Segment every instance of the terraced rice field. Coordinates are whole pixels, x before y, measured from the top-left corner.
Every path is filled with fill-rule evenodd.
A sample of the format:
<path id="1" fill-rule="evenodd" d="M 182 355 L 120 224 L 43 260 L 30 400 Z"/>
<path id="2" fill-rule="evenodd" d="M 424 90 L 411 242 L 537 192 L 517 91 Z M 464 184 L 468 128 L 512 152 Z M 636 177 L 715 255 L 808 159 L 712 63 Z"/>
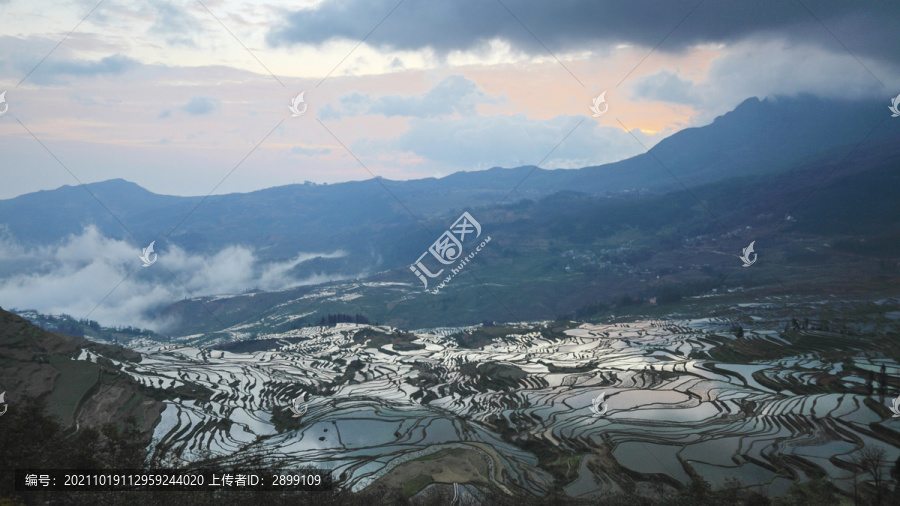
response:
<path id="1" fill-rule="evenodd" d="M 772 494 L 783 493 L 792 482 L 829 475 L 842 490 L 852 490 L 855 472 L 849 462 L 864 446 L 882 446 L 891 464 L 900 454 L 900 424 L 887 409 L 893 396 L 867 395 L 864 386 L 869 369 L 878 373 L 882 363 L 892 379 L 897 377 L 896 345 L 897 321 L 883 316 L 884 308 L 896 311 L 898 300 L 849 304 L 751 304 L 720 317 L 582 324 L 558 334 L 541 333 L 538 324 L 522 325 L 522 330 L 478 349 L 461 348 L 446 330 L 416 332 L 416 340 L 424 349 L 398 351 L 390 344 L 375 349 L 351 338 L 363 325 L 344 324 L 334 328 L 309 328 L 260 338 L 303 338 L 298 342 L 279 341 L 274 350 L 244 354 L 179 345 L 142 347 L 143 361 L 124 369 L 142 383 L 155 388 L 204 387 L 213 393 L 208 398 L 170 401 L 155 431 L 156 446 L 189 460 L 207 452 L 228 456 L 235 463 L 261 454 L 283 466 L 329 467 L 345 486 L 360 491 L 405 463 L 448 449 L 481 453 L 487 468 L 477 481 L 488 480 L 502 490 L 544 494 L 562 474 L 567 494 L 582 497 L 635 488 L 651 482 L 678 487 L 695 471 L 717 486 L 734 477 L 748 487 Z M 285 409 L 300 395 L 308 407 L 298 429 L 279 432 L 272 418 L 275 409 Z M 608 411 L 598 417 L 591 412 L 592 399 L 604 392 Z M 793 325 L 791 314 L 812 315 L 813 321 Z M 854 324 L 836 323 L 838 314 L 852 311 Z M 533 448 L 552 448 L 553 465 Z"/>

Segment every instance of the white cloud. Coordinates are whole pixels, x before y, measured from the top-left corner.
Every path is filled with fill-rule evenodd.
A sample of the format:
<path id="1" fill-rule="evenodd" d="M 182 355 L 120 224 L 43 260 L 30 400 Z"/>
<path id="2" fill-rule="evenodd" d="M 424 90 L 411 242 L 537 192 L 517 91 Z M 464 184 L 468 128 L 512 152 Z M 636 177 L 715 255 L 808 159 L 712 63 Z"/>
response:
<path id="1" fill-rule="evenodd" d="M 413 119 L 407 132 L 387 143 L 373 140 L 359 142 L 353 146 L 354 151 L 372 157 L 382 150 L 411 152 L 428 159 L 461 170 L 484 169 L 496 166 L 506 167 L 541 164 L 541 168 L 577 168 L 616 161 L 642 153 L 670 133 L 662 132 L 649 137 L 638 131 L 633 132 L 640 142 L 622 128 L 607 126 L 612 120 L 602 123 L 592 118 L 564 115 L 546 120 L 530 118 L 523 114 L 507 115 L 464 117 L 453 119 Z"/>
<path id="2" fill-rule="evenodd" d="M 186 112 L 193 115 L 198 115 L 209 114 L 219 109 L 220 103 L 217 98 L 202 96 L 195 96 L 185 105 L 181 109 Z"/>
<path id="3" fill-rule="evenodd" d="M 294 258 L 282 262 L 260 263 L 253 250 L 242 246 L 229 246 L 212 255 L 200 255 L 187 252 L 176 245 L 170 245 L 161 252 L 157 242 L 158 262 L 144 269 L 138 259 L 141 250 L 125 241 L 102 236 L 94 226 L 88 226 L 78 235 L 69 237 L 60 244 L 28 249 L 17 243 L 7 234 L 0 237 L 0 304 L 6 308 L 30 309 L 53 314 L 65 313 L 77 318 L 89 317 L 105 325 L 131 325 L 163 331 L 170 322 L 155 316 L 157 311 L 185 297 L 237 293 L 257 288 L 268 292 L 344 278 L 324 273 L 298 280 L 291 270 L 306 261 L 317 257 L 336 258 L 345 255 L 340 251 L 322 254 L 300 253 Z"/>
<path id="4" fill-rule="evenodd" d="M 473 116 L 477 114 L 476 107 L 480 104 L 496 104 L 506 101 L 505 97 L 488 95 L 475 82 L 460 75 L 450 75 L 424 93 L 408 96 L 398 94 L 378 96 L 356 93 L 347 94 L 339 99 L 340 107 L 336 107 L 329 104 L 323 107 L 319 114 L 322 119 L 337 119 L 341 117 L 365 114 L 378 114 L 386 117 L 401 116 L 421 118 L 429 118 L 450 115 L 454 113 L 464 116 Z"/>

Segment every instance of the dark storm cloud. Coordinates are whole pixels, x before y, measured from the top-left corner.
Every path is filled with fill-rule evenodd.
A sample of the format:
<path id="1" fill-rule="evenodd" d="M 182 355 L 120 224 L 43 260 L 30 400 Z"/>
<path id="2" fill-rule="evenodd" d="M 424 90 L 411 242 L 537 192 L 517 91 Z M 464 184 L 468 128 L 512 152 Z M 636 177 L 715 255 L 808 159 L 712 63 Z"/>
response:
<path id="1" fill-rule="evenodd" d="M 660 51 L 679 51 L 697 43 L 714 42 L 728 43 L 754 35 L 780 36 L 791 40 L 815 43 L 841 51 L 840 42 L 855 54 L 897 61 L 897 49 L 900 45 L 900 2 L 889 0 L 858 2 L 839 0 L 814 1 L 776 0 L 705 0 L 660 46 Z M 551 2 L 543 0 L 504 0 L 503 4 L 544 44 L 553 52 L 572 50 L 606 50 L 609 43 L 628 43 L 654 48 L 697 4 L 699 0 L 636 0 L 632 1 L 562 0 Z M 368 44 L 386 49 L 415 50 L 429 47 L 443 55 L 449 51 L 474 49 L 495 38 L 506 40 L 515 48 L 535 54 L 546 52 L 499 2 L 490 0 L 457 0 L 450 2 L 407 0 L 366 40 Z M 361 40 L 397 4 L 397 0 L 328 0 L 315 9 L 295 11 L 268 32 L 268 42 L 274 46 L 288 46 L 299 43 L 316 44 L 332 39 Z M 820 25 L 816 17 L 836 36 L 840 43 Z"/>

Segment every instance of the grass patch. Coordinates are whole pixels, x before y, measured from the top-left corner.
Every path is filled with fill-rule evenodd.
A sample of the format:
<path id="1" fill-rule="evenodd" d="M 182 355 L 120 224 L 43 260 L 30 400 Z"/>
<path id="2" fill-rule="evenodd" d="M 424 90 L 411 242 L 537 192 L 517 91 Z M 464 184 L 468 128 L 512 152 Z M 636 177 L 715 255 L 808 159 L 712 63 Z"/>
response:
<path id="1" fill-rule="evenodd" d="M 483 327 L 454 334 L 450 337 L 456 340 L 460 347 L 471 349 L 477 349 L 489 344 L 496 338 L 503 338 L 510 335 L 526 333 L 526 330 L 516 328 L 496 327 Z"/>
<path id="2" fill-rule="evenodd" d="M 408 499 L 420 491 L 433 482 L 433 478 L 429 475 L 420 474 L 406 483 L 402 491 L 402 496 L 404 499 Z"/>
<path id="3" fill-rule="evenodd" d="M 453 449 L 443 450 L 418 458 L 413 460 L 418 461 L 429 461 L 438 459 L 446 456 L 457 455 L 461 455 L 464 450 L 456 448 L 458 449 Z"/>
<path id="4" fill-rule="evenodd" d="M 393 349 L 397 351 L 412 351 L 424 349 L 424 345 L 420 343 L 412 343 L 419 337 L 414 334 L 407 332 L 396 331 L 391 334 L 379 331 L 370 327 L 366 327 L 356 332 L 353 336 L 353 341 L 360 344 L 368 341 L 367 346 L 373 348 L 379 348 L 388 344 L 393 344 Z"/>
<path id="5" fill-rule="evenodd" d="M 56 380 L 53 390 L 48 397 L 48 410 L 64 424 L 69 425 L 73 423 L 74 412 L 84 395 L 94 386 L 98 379 L 100 368 L 95 364 L 85 361 L 72 360 L 68 357 L 59 355 L 53 355 L 48 358 L 51 365 L 61 373 Z"/>
<path id="6" fill-rule="evenodd" d="M 572 483 L 577 479 L 579 469 L 583 455 L 578 454 L 573 456 L 560 455 L 553 461 L 545 463 L 542 467 L 555 477 L 563 487 Z"/>
<path id="7" fill-rule="evenodd" d="M 538 459 L 538 466 L 553 476 L 556 485 L 562 487 L 574 482 L 578 475 L 579 466 L 584 455 L 580 454 L 573 455 L 568 452 L 541 440 L 533 439 L 527 441 L 515 444 L 525 450 L 534 454 Z"/>
<path id="8" fill-rule="evenodd" d="M 140 402 L 141 398 L 138 394 L 133 394 L 125 404 L 117 410 L 122 413 L 126 413 L 137 405 L 138 402 Z"/>

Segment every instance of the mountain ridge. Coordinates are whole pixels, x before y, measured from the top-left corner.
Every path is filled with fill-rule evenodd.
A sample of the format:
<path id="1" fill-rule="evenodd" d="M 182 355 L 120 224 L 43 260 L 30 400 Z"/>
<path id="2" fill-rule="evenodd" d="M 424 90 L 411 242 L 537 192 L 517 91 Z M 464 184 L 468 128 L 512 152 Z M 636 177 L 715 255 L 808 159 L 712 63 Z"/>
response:
<path id="1" fill-rule="evenodd" d="M 403 253 L 391 258 L 380 252 L 396 250 L 397 243 L 428 244 L 446 221 L 464 210 L 540 199 L 562 190 L 627 198 L 631 189 L 656 195 L 741 176 L 754 176 L 782 171 L 801 160 L 813 159 L 821 166 L 840 161 L 861 139 L 871 143 L 886 139 L 900 139 L 900 122 L 884 122 L 883 104 L 875 101 L 828 100 L 807 96 L 761 100 L 752 97 L 706 126 L 685 129 L 659 142 L 650 152 L 609 164 L 573 169 L 543 169 L 532 166 L 457 172 L 441 178 L 395 181 L 382 178 L 325 185 L 287 185 L 243 193 L 187 197 L 159 195 L 121 178 L 84 185 L 88 191 L 70 185 L 0 201 L 0 224 L 11 238 L 26 246 L 48 245 L 80 233 L 87 225 L 95 225 L 103 236 L 131 241 L 142 247 L 156 240 L 156 250 L 164 253 L 171 243 L 191 253 L 211 254 L 236 244 L 254 248 L 264 261 L 289 259 L 301 251 L 347 251 L 343 258 L 323 260 L 323 267 L 345 275 L 393 267 L 410 261 Z M 384 233 L 388 230 L 402 232 L 403 237 Z"/>

